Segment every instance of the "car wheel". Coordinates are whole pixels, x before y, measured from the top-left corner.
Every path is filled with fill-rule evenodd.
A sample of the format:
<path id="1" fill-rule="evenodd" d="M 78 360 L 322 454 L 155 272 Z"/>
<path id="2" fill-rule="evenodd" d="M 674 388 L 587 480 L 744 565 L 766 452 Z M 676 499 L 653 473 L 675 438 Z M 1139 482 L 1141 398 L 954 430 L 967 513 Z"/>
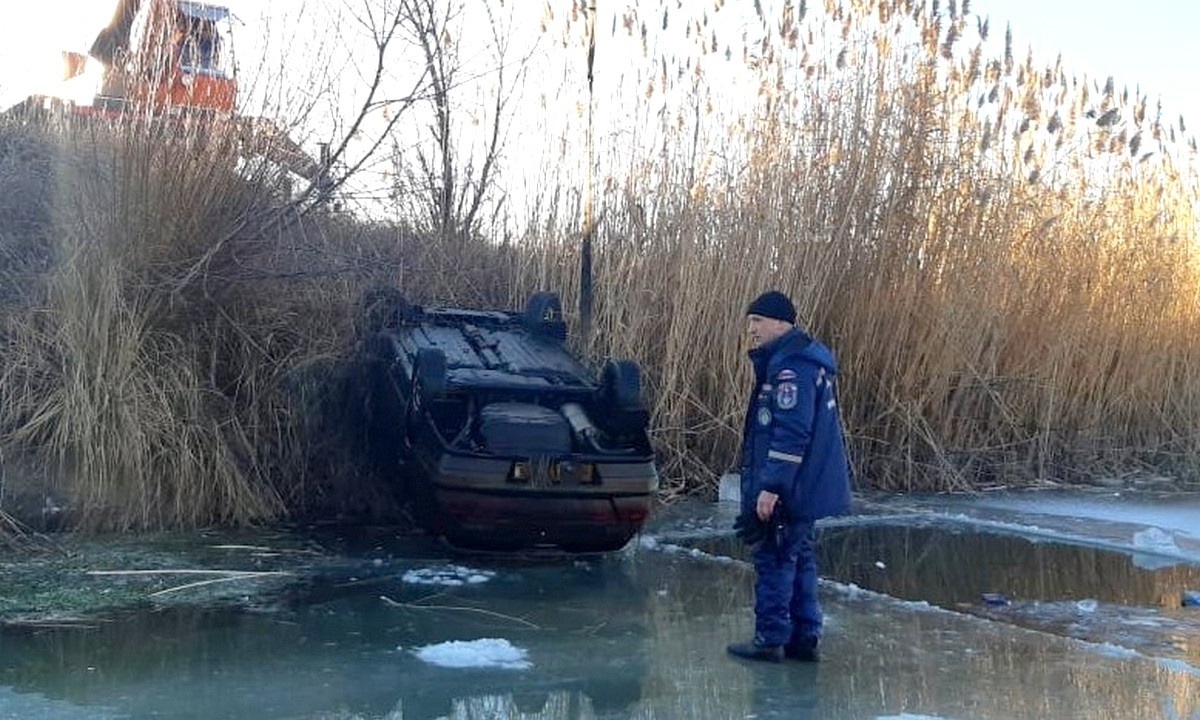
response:
<path id="1" fill-rule="evenodd" d="M 360 337 L 385 330 L 397 328 L 402 324 L 410 309 L 410 305 L 400 291 L 390 286 L 375 286 L 364 292 L 359 301 L 356 316 Z"/>
<path id="2" fill-rule="evenodd" d="M 523 317 L 523 323 L 533 333 L 565 340 L 566 330 L 560 297 L 554 292 L 540 291 L 532 294 L 527 301 Z"/>
<path id="3" fill-rule="evenodd" d="M 446 356 L 442 350 L 434 348 L 420 348 L 418 352 L 415 363 L 414 374 L 414 382 L 416 389 L 416 394 L 424 404 L 444 391 L 446 383 L 447 371 Z"/>
<path id="4" fill-rule="evenodd" d="M 641 403 L 640 394 L 641 385 L 639 368 L 634 361 L 626 359 L 615 359 L 607 361 L 603 369 L 601 382 L 604 401 L 616 410 L 632 410 L 640 408 Z"/>
<path id="5" fill-rule="evenodd" d="M 407 442 L 403 422 L 404 398 L 398 394 L 388 371 L 392 349 L 386 336 L 376 334 L 369 336 L 363 344 L 359 370 L 360 404 L 366 428 L 365 437 L 367 456 L 382 477 L 391 477 L 400 463 L 400 459 Z"/>

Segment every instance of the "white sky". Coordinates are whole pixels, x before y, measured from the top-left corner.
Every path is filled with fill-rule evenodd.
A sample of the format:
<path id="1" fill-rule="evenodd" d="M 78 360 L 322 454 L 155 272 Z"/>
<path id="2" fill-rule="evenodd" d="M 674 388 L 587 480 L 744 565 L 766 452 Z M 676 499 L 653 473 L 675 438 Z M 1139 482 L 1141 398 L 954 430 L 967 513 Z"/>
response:
<path id="1" fill-rule="evenodd" d="M 1162 97 L 1166 122 L 1174 124 L 1181 113 L 1187 122 L 1188 135 L 1200 135 L 1200 86 L 1195 79 L 1200 73 L 1200 54 L 1190 51 L 1200 27 L 1200 3 L 1180 0 L 1144 0 L 1134 9 L 1110 0 L 970 0 L 971 13 L 990 17 L 992 42 L 1002 44 L 1006 22 L 1011 23 L 1018 56 L 1031 45 L 1038 65 L 1049 65 L 1061 51 L 1068 74 L 1086 74 L 1099 84 L 1113 74 L 1118 88 L 1139 86 L 1152 103 Z M 5 0 L 4 20 L 0 24 L 0 108 L 46 88 L 60 69 L 60 50 L 86 51 L 97 30 L 107 22 L 118 0 Z M 261 16 L 275 17 L 274 32 L 287 25 L 283 40 L 301 63 L 312 63 L 319 52 L 303 52 L 308 38 L 287 36 L 288 31 L 303 35 L 312 31 L 293 21 L 306 5 L 311 23 L 318 26 L 319 9 L 344 2 L 356 8 L 368 0 L 224 0 L 242 22 L 234 26 L 234 42 L 240 63 L 239 83 L 245 97 L 254 96 L 254 46 L 264 34 Z M 567 87 L 561 74 L 548 73 L 532 92 L 546 95 L 539 122 L 579 122 L 571 110 L 582 96 L 583 82 L 576 56 L 572 56 L 570 69 L 580 81 L 576 87 Z M 644 58 L 634 57 L 642 66 L 604 67 L 597 84 L 630 89 L 645 68 Z M 602 19 L 636 5 L 644 18 L 656 18 L 664 0 L 598 0 Z M 562 19 L 572 0 L 510 0 L 529 12 L 548 4 Z M 345 45 L 338 29 L 330 27 L 326 37 L 312 39 L 314 46 L 325 40 Z M 300 84 L 277 92 L 303 96 L 310 86 Z M 715 0 L 695 0 L 706 14 L 718 17 L 712 9 Z M 537 128 L 553 137 L 572 135 L 547 126 Z M 350 88 L 362 79 L 333 82 L 332 87 Z M 327 71 L 335 76 L 340 71 L 325 57 Z M 598 34 L 607 38 L 609 27 L 597 26 Z M 643 127 L 636 132 L 650 135 L 655 128 Z M 727 8 L 750 0 L 726 1 Z M 270 113 L 270 109 L 248 110 L 254 114 Z M 652 48 L 651 60 L 663 49 Z M 289 59 L 289 71 L 298 69 Z M 941 1 L 944 13 L 949 0 Z M 664 2 L 673 9 L 674 0 Z"/>
<path id="2" fill-rule="evenodd" d="M 1061 51 L 1068 70 L 1086 73 L 1101 80 L 1111 74 L 1118 80 L 1118 87 L 1139 85 L 1152 99 L 1161 95 L 1166 107 L 1184 115 L 1190 127 L 1200 127 L 1200 54 L 1195 47 L 1200 38 L 1200 3 L 1177 0 L 1144 0 L 1135 4 L 1111 0 L 976 0 L 969 5 L 974 13 L 991 17 L 993 38 L 1003 38 L 1005 22 L 1011 22 L 1017 49 L 1033 46 L 1035 55 L 1048 63 Z M 43 78 L 56 72 L 60 49 L 85 50 L 98 28 L 108 20 L 117 0 L 41 0 L 17 3 L 9 0 L 0 27 L 0 99 L 18 99 Z M 294 8 L 299 3 L 294 0 L 225 0 L 235 13 L 252 23 L 262 8 Z M 566 7 L 569 0 L 552 0 Z M 614 0 L 599 0 L 601 5 Z"/>

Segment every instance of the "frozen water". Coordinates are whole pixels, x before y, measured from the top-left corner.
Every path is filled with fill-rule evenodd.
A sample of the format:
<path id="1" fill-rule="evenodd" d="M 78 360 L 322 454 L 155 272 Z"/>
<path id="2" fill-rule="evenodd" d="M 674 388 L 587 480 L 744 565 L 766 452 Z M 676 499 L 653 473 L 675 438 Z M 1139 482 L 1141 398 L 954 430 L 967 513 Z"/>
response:
<path id="1" fill-rule="evenodd" d="M 735 473 L 729 473 L 724 475 L 719 479 L 718 490 L 718 502 L 739 503 L 741 495 L 740 486 L 740 476 Z"/>
<path id="2" fill-rule="evenodd" d="M 0 687 L 0 720 L 121 720 L 124 716 L 112 713 L 103 707 L 80 707 L 71 703 L 47 698 L 39 693 L 20 693 L 4 687 Z"/>
<path id="3" fill-rule="evenodd" d="M 514 646 L 506 639 L 485 638 L 471 641 L 451 641 L 423 647 L 415 651 L 416 656 L 426 662 L 443 667 L 452 668 L 479 668 L 528 669 L 533 666 L 527 659 L 528 654 L 526 650 Z"/>
<path id="4" fill-rule="evenodd" d="M 1183 521 L 1164 522 L 1163 504 L 1200 509 L 1196 499 L 1117 498 L 1124 510 L 1088 494 L 1077 503 L 1116 517 L 1066 513 L 1070 497 L 1014 497 L 899 497 L 865 503 L 856 515 L 822 524 L 823 579 L 820 588 L 827 619 L 822 664 L 759 665 L 729 659 L 724 645 L 752 634 L 753 572 L 729 527 L 737 509 L 728 503 L 668 507 L 627 550 L 600 558 L 555 560 L 469 556 L 390 548 L 347 559 L 345 573 L 305 580 L 270 612 L 170 609 L 108 618 L 87 628 L 0 628 L 0 718 L 139 720 L 438 720 L 444 718 L 511 720 L 974 720 L 1113 718 L 1125 720 L 1200 720 L 1200 611 L 1180 606 L 1184 590 L 1200 588 L 1195 540 Z M 1153 572 L 1134 566 L 1129 557 L 1175 552 L 1160 542 L 1139 548 L 1134 534 L 1156 527 L 1176 542 L 1174 566 Z M 1010 603 L 991 607 L 980 600 L 985 593 L 1002 594 Z"/>

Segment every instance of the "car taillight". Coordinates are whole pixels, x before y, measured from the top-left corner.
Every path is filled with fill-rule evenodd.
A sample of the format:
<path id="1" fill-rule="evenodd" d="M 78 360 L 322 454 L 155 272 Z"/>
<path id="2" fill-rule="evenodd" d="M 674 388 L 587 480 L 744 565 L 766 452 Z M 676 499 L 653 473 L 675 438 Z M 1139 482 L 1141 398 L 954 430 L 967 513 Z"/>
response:
<path id="1" fill-rule="evenodd" d="M 578 483 L 583 484 L 599 484 L 599 478 L 595 471 L 595 466 L 589 463 L 585 463 L 577 466 L 575 474 Z"/>

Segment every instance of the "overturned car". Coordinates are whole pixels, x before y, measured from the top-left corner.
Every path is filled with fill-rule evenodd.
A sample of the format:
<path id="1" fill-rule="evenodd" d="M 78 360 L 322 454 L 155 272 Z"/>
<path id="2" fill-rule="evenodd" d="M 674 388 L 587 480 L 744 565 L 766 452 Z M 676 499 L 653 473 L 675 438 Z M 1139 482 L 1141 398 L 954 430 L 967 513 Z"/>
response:
<path id="1" fill-rule="evenodd" d="M 553 293 L 534 293 L 523 312 L 411 306 L 396 293 L 384 290 L 364 299 L 365 314 L 373 319 L 364 347 L 369 378 L 367 401 L 371 441 L 391 466 L 419 522 L 458 547 L 506 551 L 551 547 L 570 552 L 601 552 L 620 548 L 638 531 L 649 513 L 659 482 L 647 431 L 648 414 L 640 398 L 639 368 L 629 360 L 609 360 L 597 377 L 567 351 L 560 299 Z"/>

